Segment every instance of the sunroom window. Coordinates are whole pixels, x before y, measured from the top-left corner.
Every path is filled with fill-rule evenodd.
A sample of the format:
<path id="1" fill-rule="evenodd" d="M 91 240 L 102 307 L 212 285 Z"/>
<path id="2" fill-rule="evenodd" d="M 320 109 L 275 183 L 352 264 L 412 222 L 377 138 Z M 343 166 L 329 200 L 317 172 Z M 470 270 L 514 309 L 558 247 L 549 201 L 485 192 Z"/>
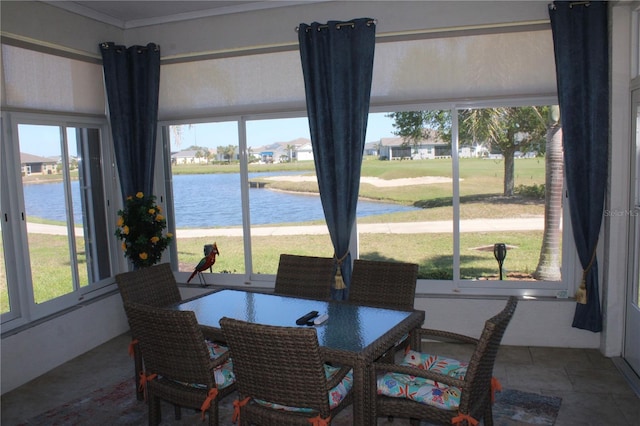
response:
<path id="1" fill-rule="evenodd" d="M 97 125 L 57 125 L 49 118 L 41 120 L 26 116 L 14 118 L 15 139 L 8 140 L 3 157 L 3 192 L 3 251 L 4 265 L 2 279 L 5 284 L 0 295 L 3 318 L 16 318 L 21 311 L 28 310 L 32 319 L 52 313 L 64 307 L 73 305 L 86 294 L 99 288 L 111 275 L 111 240 L 103 166 L 104 162 L 101 128 Z"/>
<path id="2" fill-rule="evenodd" d="M 549 106 L 534 105 L 481 108 L 453 108 L 449 110 L 395 111 L 381 113 L 389 122 L 389 133 L 381 138 L 366 138 L 372 154 L 364 158 L 360 196 L 417 206 L 415 211 L 358 219 L 359 257 L 384 260 L 411 261 L 420 264 L 419 278 L 425 280 L 420 288 L 429 292 L 447 292 L 474 289 L 502 288 L 508 290 L 529 288 L 553 294 L 552 288 L 561 288 L 563 217 L 561 140 L 547 138 Z M 505 244 L 506 255 L 501 268 L 494 252 L 496 244 Z M 394 154 L 411 149 L 410 158 Z M 383 235 L 376 232 L 382 225 L 386 231 Z M 383 181 L 368 180 L 371 175 Z"/>
<path id="3" fill-rule="evenodd" d="M 377 112 L 370 114 L 364 155 L 357 221 L 357 238 L 351 247 L 360 258 L 416 262 L 420 265 L 420 292 L 515 292 L 532 295 L 555 295 L 562 290 L 562 234 L 562 160 L 551 180 L 546 159 L 550 152 L 547 137 L 549 105 L 521 105 L 512 106 Z M 207 244 L 217 243 L 221 254 L 212 272 L 240 276 L 235 280 L 225 276 L 224 282 L 265 281 L 276 272 L 279 253 L 334 256 L 319 198 L 306 118 L 273 118 L 272 114 L 267 118 L 191 125 L 172 126 L 172 179 L 176 215 L 177 253 L 181 272 L 192 271 Z M 548 181 L 555 183 L 553 205 L 555 220 L 547 226 L 545 208 Z M 494 245 L 503 243 L 508 250 L 501 269 L 494 255 Z M 179 187 L 179 180 L 189 178 L 191 189 Z M 195 214 L 199 223 L 184 222 Z M 420 117 L 420 126 L 415 128 L 415 117 Z M 180 148 L 174 141 L 178 136 L 182 139 Z"/>

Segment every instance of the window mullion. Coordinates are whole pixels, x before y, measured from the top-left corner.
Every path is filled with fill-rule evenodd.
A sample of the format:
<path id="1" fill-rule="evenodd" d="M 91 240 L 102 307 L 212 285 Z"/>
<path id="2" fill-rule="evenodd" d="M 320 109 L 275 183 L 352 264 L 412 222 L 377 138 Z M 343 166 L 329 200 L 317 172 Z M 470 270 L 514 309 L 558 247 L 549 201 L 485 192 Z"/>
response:
<path id="1" fill-rule="evenodd" d="M 249 192 L 248 165 L 248 150 L 247 146 L 246 117 L 241 117 L 238 121 L 238 133 L 240 172 L 241 194 L 243 233 L 243 239 L 245 259 L 245 281 L 250 281 L 253 273 L 252 258 L 251 231 Z"/>
<path id="2" fill-rule="evenodd" d="M 69 256 L 71 272 L 73 291 L 78 291 L 80 288 L 80 283 L 78 275 L 77 250 L 75 236 L 75 228 L 71 181 L 70 171 L 68 166 L 69 162 L 68 140 L 67 133 L 67 127 L 60 126 L 61 160 L 60 158 L 63 177 L 65 197 L 67 222 L 67 230 L 69 249 Z"/>
<path id="3" fill-rule="evenodd" d="M 459 137 L 458 132 L 459 127 L 458 122 L 458 110 L 455 108 L 451 108 L 451 146 L 452 164 L 453 204 L 453 257 L 453 281 L 454 289 L 459 288 L 460 278 L 460 200 L 459 181 L 460 175 L 459 171 L 458 150 L 458 141 Z"/>

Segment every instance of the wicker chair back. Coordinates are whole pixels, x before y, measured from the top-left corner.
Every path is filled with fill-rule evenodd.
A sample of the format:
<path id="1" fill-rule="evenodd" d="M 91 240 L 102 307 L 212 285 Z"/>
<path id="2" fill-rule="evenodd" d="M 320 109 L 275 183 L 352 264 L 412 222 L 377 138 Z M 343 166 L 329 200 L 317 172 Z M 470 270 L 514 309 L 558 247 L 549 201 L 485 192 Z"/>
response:
<path id="1" fill-rule="evenodd" d="M 169 263 L 163 263 L 116 275 L 116 281 L 122 298 L 124 303 L 138 303 L 158 307 L 164 307 L 181 301 L 181 296 L 174 276 Z"/>
<path id="2" fill-rule="evenodd" d="M 413 310 L 418 269 L 418 265 L 412 263 L 379 261 L 356 259 L 353 264 L 353 269 L 349 291 L 349 301 L 353 303 L 400 310 Z"/>
<path id="3" fill-rule="evenodd" d="M 274 292 L 278 294 L 309 298 L 319 300 L 329 300 L 331 297 L 331 287 L 334 280 L 335 268 L 334 260 L 332 258 L 305 256 L 286 254 L 281 254 L 275 282 L 275 288 Z"/>
<path id="4" fill-rule="evenodd" d="M 241 424 L 279 425 L 286 424 L 309 424 L 309 419 L 318 415 L 323 419 L 327 419 L 351 402 L 351 394 L 332 412 L 329 405 L 328 396 L 329 390 L 337 384 L 326 379 L 324 365 L 321 355 L 315 328 L 289 327 L 280 327 L 251 323 L 228 318 L 221 318 L 220 323 L 231 352 L 236 378 L 239 400 L 249 397 L 252 401 L 242 407 L 240 413 Z M 290 407 L 309 408 L 311 412 L 305 413 L 275 409 L 254 403 L 255 399 Z M 340 378 L 350 369 L 344 367 L 335 377 Z"/>
<path id="5" fill-rule="evenodd" d="M 217 396 L 211 400 L 211 404 L 208 410 L 210 426 L 218 425 L 218 400 L 235 390 L 234 384 L 223 389 L 216 389 L 214 369 L 223 360 L 212 361 L 201 329 L 193 312 L 171 310 L 138 304 L 126 303 L 125 307 L 133 333 L 137 336 L 144 361 L 144 370 L 149 408 L 149 425 L 158 425 L 161 419 L 160 400 L 172 403 L 176 407 L 186 407 L 200 409 L 212 390 L 217 390 Z"/>
<path id="6" fill-rule="evenodd" d="M 174 276 L 169 263 L 163 263 L 116 275 L 116 281 L 124 304 L 135 303 L 156 307 L 164 307 L 181 301 L 181 296 Z M 143 400 L 144 396 L 140 390 L 139 381 L 139 376 L 142 369 L 143 360 L 137 344 L 132 344 L 130 350 L 132 351 L 134 360 L 134 375 L 136 395 L 138 400 Z M 136 336 L 132 332 L 132 341 L 136 341 Z"/>

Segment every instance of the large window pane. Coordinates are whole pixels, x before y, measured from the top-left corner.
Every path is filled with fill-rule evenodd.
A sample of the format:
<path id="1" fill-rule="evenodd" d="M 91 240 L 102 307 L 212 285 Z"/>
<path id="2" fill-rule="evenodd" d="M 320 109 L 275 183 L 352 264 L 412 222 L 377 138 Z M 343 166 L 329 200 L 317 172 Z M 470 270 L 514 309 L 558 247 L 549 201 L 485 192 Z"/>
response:
<path id="1" fill-rule="evenodd" d="M 172 243 L 177 245 L 179 271 L 188 272 L 193 270 L 205 253 L 205 246 L 217 243 L 220 254 L 211 272 L 240 274 L 244 273 L 244 246 L 242 234 L 242 220 L 241 183 L 238 158 L 239 150 L 237 122 L 206 123 L 170 126 L 172 186 L 176 231 L 176 240 Z M 194 277 L 192 282 L 200 284 L 199 279 Z"/>
<path id="2" fill-rule="evenodd" d="M 408 260 L 420 264 L 419 278 L 435 279 L 494 280 L 500 279 L 499 266 L 494 254 L 494 244 L 506 244 L 507 256 L 503 264 L 504 279 L 559 281 L 561 260 L 562 176 L 562 154 L 561 139 L 550 137 L 547 145 L 547 119 L 550 107 L 523 107 L 519 108 L 470 109 L 457 111 L 457 126 L 452 126 L 452 111 L 405 111 L 386 114 L 392 123 L 387 136 L 377 137 L 375 127 L 368 133 L 362 172 L 361 197 L 393 201 L 417 207 L 416 211 L 359 219 L 360 258 Z M 366 181 L 373 176 L 382 177 L 387 188 L 378 188 Z M 383 235 L 368 230 L 367 223 L 385 224 Z M 370 114 L 370 123 L 376 123 L 379 117 Z M 545 193 L 548 207 L 545 222 Z M 550 188 L 544 187 L 547 180 L 552 183 Z M 548 170 L 546 165 L 550 160 L 552 165 Z"/>
<path id="3" fill-rule="evenodd" d="M 67 128 L 68 148 L 69 153 L 77 152 L 77 156 L 70 155 L 68 164 L 71 178 L 71 195 L 74 214 L 73 218 L 76 240 L 76 258 L 80 287 L 111 277 L 110 257 L 108 253 L 109 242 L 112 238 L 113 232 L 109 229 L 105 204 L 105 196 L 104 179 L 102 167 L 102 143 L 99 129 L 93 128 Z"/>
<path id="4" fill-rule="evenodd" d="M 500 108 L 470 109 L 459 111 L 460 169 L 460 275 L 462 279 L 500 280 L 500 266 L 494 253 L 495 244 L 505 244 L 506 256 L 502 264 L 503 280 L 533 280 L 559 281 L 561 260 L 562 176 L 561 138 L 554 139 L 555 146 L 546 144 L 548 107 L 504 107 Z M 464 155 L 468 147 L 478 152 L 477 156 Z M 547 220 L 545 221 L 545 192 L 549 206 Z M 549 170 L 545 167 L 546 160 L 556 160 Z M 546 179 L 552 183 L 551 187 L 544 186 Z M 545 223 L 550 227 L 545 235 Z"/>
<path id="5" fill-rule="evenodd" d="M 71 266 L 69 230 L 67 226 L 67 203 L 65 193 L 64 169 L 62 165 L 64 157 L 62 150 L 62 128 L 53 126 L 19 125 L 20 157 L 22 171 L 23 191 L 25 203 L 25 219 L 27 223 L 29 256 L 34 299 L 35 303 L 41 303 L 72 292 L 74 280 Z"/>
<path id="6" fill-rule="evenodd" d="M 25 204 L 25 219 L 27 223 L 27 238 L 34 302 L 41 303 L 53 299 L 110 276 L 108 249 L 109 234 L 106 223 L 102 169 L 100 131 L 95 128 L 80 128 L 22 124 L 18 126 L 23 195 Z"/>
<path id="7" fill-rule="evenodd" d="M 426 131 L 421 124 L 431 113 L 420 111 L 370 114 L 361 177 L 360 198 L 377 200 L 386 206 L 379 214 L 358 217 L 358 225 L 360 258 L 375 260 L 386 260 L 411 262 L 419 264 L 419 279 L 451 279 L 453 272 L 453 175 L 450 139 L 444 138 L 433 131 Z M 450 126 L 450 117 L 443 117 L 444 123 Z"/>
<path id="8" fill-rule="evenodd" d="M 253 272 L 259 274 L 276 274 L 279 256 L 282 253 L 328 257 L 333 257 L 333 248 L 324 219 L 324 214 L 319 195 L 309 131 L 308 119 L 304 117 L 266 120 L 253 120 L 246 123 L 249 158 L 249 176 L 250 186 L 249 193 Z"/>

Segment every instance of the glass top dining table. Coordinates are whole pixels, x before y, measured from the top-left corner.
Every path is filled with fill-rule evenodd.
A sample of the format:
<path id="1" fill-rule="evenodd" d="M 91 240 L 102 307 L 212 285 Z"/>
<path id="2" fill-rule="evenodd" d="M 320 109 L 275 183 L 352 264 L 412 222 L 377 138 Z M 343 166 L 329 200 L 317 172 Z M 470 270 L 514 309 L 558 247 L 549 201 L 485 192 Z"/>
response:
<path id="1" fill-rule="evenodd" d="M 207 329 L 207 335 L 225 340 L 218 321 L 224 317 L 268 325 L 295 327 L 315 327 L 319 343 L 323 349 L 328 361 L 352 366 L 354 370 L 354 424 L 363 425 L 375 424 L 374 405 L 370 394 L 371 376 L 371 363 L 390 349 L 395 343 L 412 330 L 422 325 L 425 316 L 424 311 L 403 311 L 384 309 L 336 301 L 323 301 L 272 294 L 230 289 L 225 289 L 177 303 L 172 309 L 193 311 L 200 325 Z M 319 315 L 328 314 L 328 319 L 320 325 L 297 325 L 296 320 L 311 311 L 317 311 Z"/>

